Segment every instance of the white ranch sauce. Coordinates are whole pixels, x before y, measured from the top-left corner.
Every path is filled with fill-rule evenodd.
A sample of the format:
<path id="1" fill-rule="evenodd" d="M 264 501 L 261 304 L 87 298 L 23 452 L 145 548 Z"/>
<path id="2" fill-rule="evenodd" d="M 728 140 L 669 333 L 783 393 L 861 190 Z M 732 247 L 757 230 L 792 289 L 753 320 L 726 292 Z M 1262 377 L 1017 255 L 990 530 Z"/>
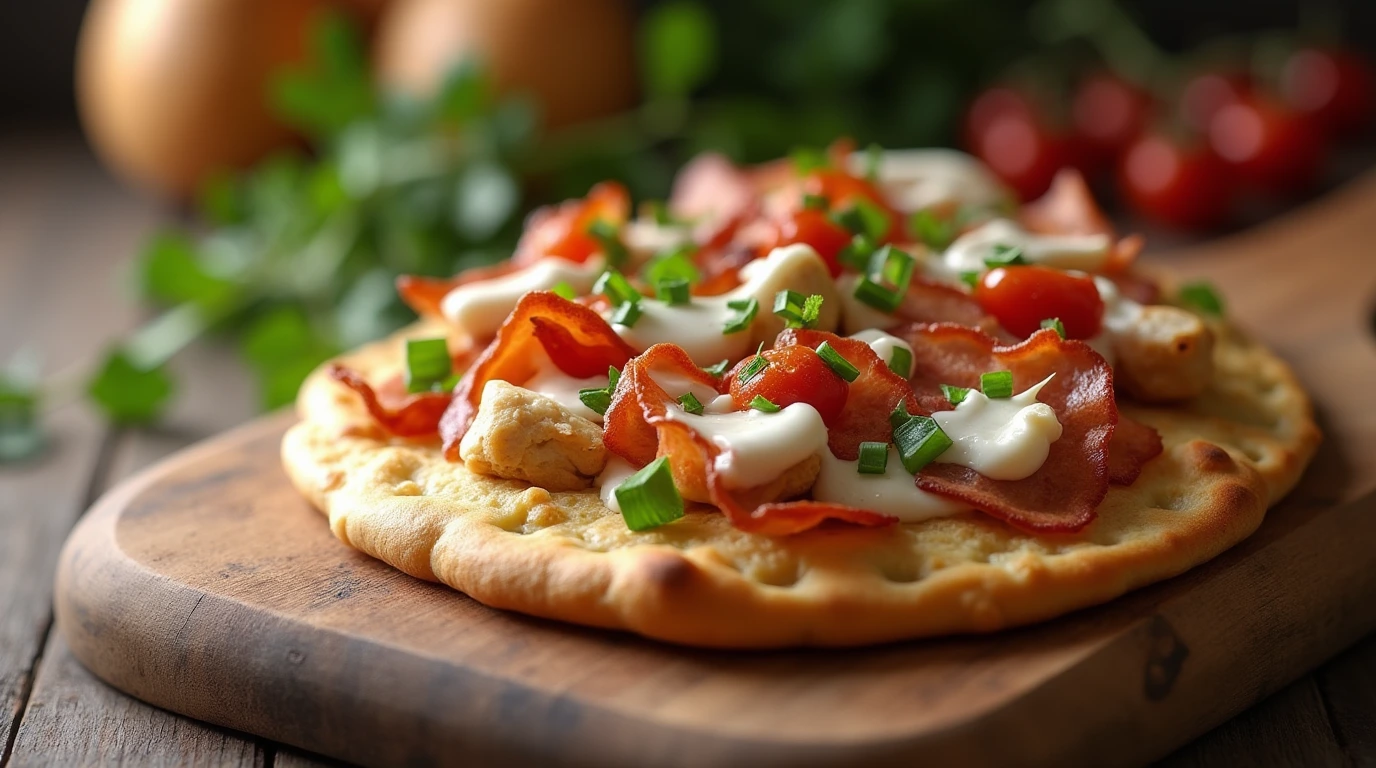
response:
<path id="1" fill-rule="evenodd" d="M 1111 240 L 1107 235 L 1040 235 L 1028 232 L 1009 219 L 994 219 L 966 233 L 955 240 L 942 255 L 948 270 L 957 276 L 962 272 L 986 270 L 985 259 L 993 257 L 996 245 L 1006 245 L 1020 248 L 1025 259 L 1034 264 L 1093 272 L 1102 270 L 1110 254 Z"/>
<path id="2" fill-rule="evenodd" d="M 523 296 L 528 292 L 551 289 L 565 281 L 579 294 L 587 293 L 604 268 L 603 259 L 595 257 L 582 264 L 555 257 L 546 257 L 515 273 L 461 286 L 449 292 L 441 301 L 441 313 L 448 321 L 475 338 L 484 338 L 494 335 Z"/>
<path id="3" fill-rule="evenodd" d="M 615 512 L 620 513 L 620 508 L 615 493 L 617 488 L 638 470 L 626 460 L 618 455 L 609 452 L 607 463 L 596 481 L 603 504 Z"/>
<path id="4" fill-rule="evenodd" d="M 885 364 L 890 363 L 894 348 L 902 348 L 911 353 L 912 349 L 908 342 L 878 329 L 870 328 L 851 334 L 850 337 L 864 342 L 872 349 Z M 908 370 L 897 372 L 906 378 L 911 376 L 914 363 L 910 355 Z"/>
<path id="5" fill-rule="evenodd" d="M 857 471 L 858 461 L 845 461 L 834 456 L 828 448 L 820 452 L 822 460 L 821 471 L 812 491 L 814 500 L 842 504 L 894 516 L 903 522 L 913 522 L 960 513 L 970 508 L 961 503 L 917 489 L 915 478 L 905 470 L 894 446 L 890 445 L 888 464 L 883 475 L 862 474 Z"/>
<path id="6" fill-rule="evenodd" d="M 995 480 L 1020 480 L 1030 476 L 1040 469 L 1048 454 L 1051 444 L 1062 435 L 1062 428 L 1052 407 L 1036 400 L 1038 392 L 1053 377 L 1049 377 L 1011 398 L 990 398 L 973 388 L 954 410 L 938 412 L 931 416 L 954 443 L 935 461 L 962 465 Z"/>
<path id="7" fill-rule="evenodd" d="M 716 414 L 693 415 L 671 407 L 668 412 L 669 418 L 687 425 L 721 449 L 714 466 L 723 479 L 724 485 L 731 488 L 750 488 L 769 482 L 783 475 L 787 470 L 826 449 L 828 432 L 817 410 L 808 404 L 794 403 L 775 413 L 766 413 L 755 409 Z"/>
<path id="8" fill-rule="evenodd" d="M 982 163 L 970 155 L 952 149 L 917 149 L 885 151 L 878 167 L 878 184 L 899 211 L 913 211 L 944 204 L 995 206 L 1009 198 L 1008 192 Z M 858 152 L 851 155 L 849 162 L 851 173 L 864 174 L 868 162 L 866 153 Z"/>

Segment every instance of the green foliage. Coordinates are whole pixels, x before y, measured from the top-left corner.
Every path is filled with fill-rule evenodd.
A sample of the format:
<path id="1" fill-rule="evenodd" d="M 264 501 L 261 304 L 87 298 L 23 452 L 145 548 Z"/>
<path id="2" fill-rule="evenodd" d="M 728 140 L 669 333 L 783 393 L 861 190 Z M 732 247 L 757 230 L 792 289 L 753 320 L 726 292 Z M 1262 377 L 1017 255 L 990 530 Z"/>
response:
<path id="1" fill-rule="evenodd" d="M 163 366 L 147 367 L 136 364 L 126 352 L 118 348 L 109 352 L 101 368 L 88 385 L 88 394 L 112 421 L 119 424 L 132 424 L 149 422 L 159 415 L 173 393 L 173 382 Z"/>
<path id="2" fill-rule="evenodd" d="M 692 0 L 673 0 L 650 9 L 641 24 L 640 37 L 642 76 L 651 98 L 684 98 L 704 82 L 715 66 L 716 50 L 716 32 L 714 23 L 705 6 Z"/>

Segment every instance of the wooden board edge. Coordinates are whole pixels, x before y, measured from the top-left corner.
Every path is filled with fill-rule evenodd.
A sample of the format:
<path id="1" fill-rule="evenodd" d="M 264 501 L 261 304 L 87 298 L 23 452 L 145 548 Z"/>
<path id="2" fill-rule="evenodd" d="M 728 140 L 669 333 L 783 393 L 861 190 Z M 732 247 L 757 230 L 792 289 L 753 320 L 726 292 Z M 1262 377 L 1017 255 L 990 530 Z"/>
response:
<path id="1" fill-rule="evenodd" d="M 74 531 L 62 553 L 55 597 L 57 624 L 75 656 L 101 679 L 145 701 L 196 718 L 364 764 L 393 765 L 421 757 L 456 762 L 519 756 L 532 762 L 593 760 L 602 765 L 715 761 L 791 764 L 906 763 L 917 757 L 977 764 L 1063 762 L 1068 757 L 1128 765 L 1160 756 L 1279 688 L 1376 626 L 1376 617 L 1363 610 L 1338 610 L 1336 620 L 1317 596 L 1336 593 L 1345 607 L 1357 608 L 1376 595 L 1376 573 L 1361 567 L 1376 538 L 1376 494 L 1322 514 L 1163 604 L 1077 664 L 1025 694 L 1019 701 L 939 732 L 886 741 L 844 745 L 764 741 L 692 731 L 647 721 L 394 649 L 262 611 L 178 583 L 123 555 L 115 539 L 115 523 L 132 501 L 198 458 L 268 436 L 291 422 L 281 415 L 266 418 L 175 456 L 110 491 Z M 1265 588 L 1282 577 L 1308 584 L 1285 631 L 1300 636 L 1302 653 L 1285 659 L 1270 654 L 1264 616 L 1229 616 L 1227 637 L 1209 636 L 1236 589 Z M 358 676 L 375 682 L 350 691 L 312 689 L 310 664 L 335 673 L 342 659 L 361 665 Z M 323 731 L 301 722 L 314 695 L 341 697 L 346 714 Z M 165 620 L 149 627 L 121 621 L 133 602 L 158 604 Z M 240 628 L 240 642 L 230 647 L 212 642 L 226 623 Z M 114 592 L 109 585 L 132 580 L 142 585 L 137 595 Z M 219 668 L 220 676 L 187 680 L 186 670 Z M 1327 566 L 1335 556 L 1348 565 L 1334 572 L 1317 568 L 1316 551 Z M 255 704 L 232 709 L 234 717 L 221 717 L 224 699 Z M 1116 670 L 1142 669 L 1142 676 L 1127 679 Z M 378 731 L 397 735 L 386 744 L 372 738 Z M 1046 716 L 1029 720 L 1028 710 Z"/>

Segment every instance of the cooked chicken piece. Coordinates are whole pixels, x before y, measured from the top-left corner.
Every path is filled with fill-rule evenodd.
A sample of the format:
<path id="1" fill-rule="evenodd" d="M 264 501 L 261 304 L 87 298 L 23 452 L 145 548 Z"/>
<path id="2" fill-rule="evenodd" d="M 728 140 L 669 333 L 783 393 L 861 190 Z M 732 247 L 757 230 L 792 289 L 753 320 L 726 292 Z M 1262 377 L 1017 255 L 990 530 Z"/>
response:
<path id="1" fill-rule="evenodd" d="M 760 307 L 751 325 L 750 351 L 761 343 L 771 347 L 777 335 L 786 327 L 785 320 L 772 312 L 776 295 L 782 290 L 792 290 L 806 297 L 815 294 L 820 295 L 823 300 L 815 328 L 824 331 L 835 331 L 839 324 L 842 309 L 840 296 L 825 263 L 810 246 L 793 245 L 777 249 L 768 256 L 769 261 L 779 260 L 781 264 L 770 274 L 747 280 L 738 290 L 756 298 Z"/>
<path id="2" fill-rule="evenodd" d="M 574 414 L 553 399 L 500 380 L 492 380 L 485 385 L 476 419 L 460 443 L 460 455 L 469 471 L 508 479 L 521 480 L 552 491 L 587 489 L 606 464 L 607 453 L 602 440 L 602 430 L 590 421 Z"/>
<path id="3" fill-rule="evenodd" d="M 1183 309 L 1162 305 L 1143 306 L 1135 322 L 1116 330 L 1113 345 L 1116 361 L 1115 368 L 1117 384 L 1136 399 L 1146 402 L 1164 402 L 1188 399 L 1199 395 L 1206 389 L 1213 375 L 1213 335 L 1201 318 Z"/>

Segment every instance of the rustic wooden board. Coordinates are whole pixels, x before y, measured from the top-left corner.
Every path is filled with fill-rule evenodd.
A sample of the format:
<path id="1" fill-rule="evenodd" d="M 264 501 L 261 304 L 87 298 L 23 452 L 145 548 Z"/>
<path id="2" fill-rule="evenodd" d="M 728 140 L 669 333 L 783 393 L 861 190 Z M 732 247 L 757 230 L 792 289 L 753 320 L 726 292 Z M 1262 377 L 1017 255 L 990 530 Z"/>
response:
<path id="1" fill-rule="evenodd" d="M 277 466 L 276 442 L 291 417 L 273 417 L 185 453 L 108 495 L 74 534 L 62 558 L 56 595 L 58 622 L 74 655 L 114 686 L 178 712 L 364 764 L 558 762 L 574 764 L 831 763 L 910 763 L 918 758 L 969 763 L 1135 763 L 1157 757 L 1262 698 L 1375 627 L 1376 569 L 1369 568 L 1376 533 L 1376 411 L 1364 403 L 1376 381 L 1370 312 L 1376 265 L 1366 251 L 1376 237 L 1376 178 L 1369 178 L 1317 206 L 1269 227 L 1167 259 L 1178 271 L 1215 276 L 1227 289 L 1234 316 L 1293 361 L 1318 401 L 1329 440 L 1299 489 L 1240 547 L 1180 578 L 1051 623 L 997 636 L 890 645 L 867 650 L 740 653 L 694 651 L 492 611 L 444 588 L 411 579 L 336 543 L 317 514 L 295 496 Z M 1287 695 L 1314 696 L 1302 686 Z"/>

